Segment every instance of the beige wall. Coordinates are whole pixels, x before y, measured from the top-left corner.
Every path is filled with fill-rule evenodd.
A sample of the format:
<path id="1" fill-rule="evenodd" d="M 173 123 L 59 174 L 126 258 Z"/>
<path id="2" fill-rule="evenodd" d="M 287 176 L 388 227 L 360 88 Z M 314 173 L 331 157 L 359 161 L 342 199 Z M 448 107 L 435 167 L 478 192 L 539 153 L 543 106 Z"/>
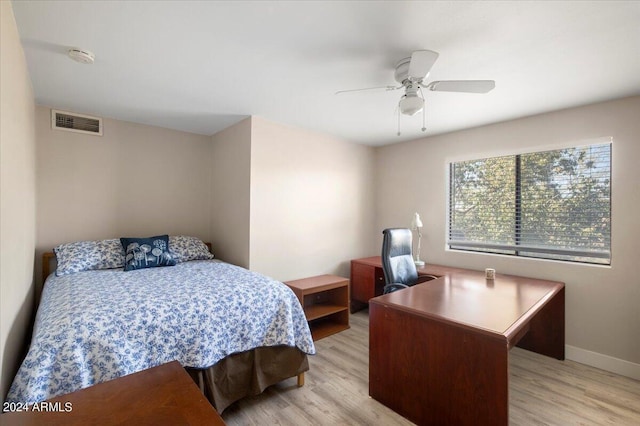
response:
<path id="1" fill-rule="evenodd" d="M 211 146 L 210 137 L 109 119 L 103 120 L 103 137 L 51 129 L 50 108 L 38 106 L 36 112 L 38 209 L 37 241 L 38 255 L 64 242 L 133 236 L 147 236 L 167 233 L 192 235 L 207 240 L 210 228 L 210 168 Z"/>
<path id="2" fill-rule="evenodd" d="M 376 228 L 408 226 L 414 210 L 421 214 L 424 225 L 422 258 L 430 262 L 479 269 L 494 267 L 500 272 L 558 280 L 566 282 L 566 334 L 567 356 L 579 361 L 632 376 L 640 379 L 640 270 L 638 260 L 640 189 L 640 96 L 575 108 L 379 148 L 377 154 Z M 476 158 L 555 146 L 607 136 L 613 136 L 612 184 L 612 267 L 601 267 L 492 255 L 447 251 L 445 247 L 447 202 L 447 164 L 455 160 Z"/>
<path id="3" fill-rule="evenodd" d="M 282 280 L 287 280 L 327 273 L 349 276 L 349 259 L 368 255 L 373 239 L 371 232 L 374 221 L 373 200 L 373 177 L 374 149 L 304 130 L 274 123 L 258 117 L 252 118 L 251 172 L 251 269 Z"/>
<path id="4" fill-rule="evenodd" d="M 0 6 L 0 99 L 0 306 L 0 398 L 3 402 L 14 375 L 20 363 L 29 338 L 29 330 L 33 306 L 35 229 L 36 213 L 34 108 L 33 93 L 24 55 L 17 30 L 10 1 L 1 1 Z"/>
<path id="5" fill-rule="evenodd" d="M 211 210 L 210 222 L 212 249 L 214 255 L 219 259 L 248 268 L 250 263 L 249 254 L 249 231 L 251 156 L 251 117 L 240 122 L 212 136 L 211 187 Z"/>

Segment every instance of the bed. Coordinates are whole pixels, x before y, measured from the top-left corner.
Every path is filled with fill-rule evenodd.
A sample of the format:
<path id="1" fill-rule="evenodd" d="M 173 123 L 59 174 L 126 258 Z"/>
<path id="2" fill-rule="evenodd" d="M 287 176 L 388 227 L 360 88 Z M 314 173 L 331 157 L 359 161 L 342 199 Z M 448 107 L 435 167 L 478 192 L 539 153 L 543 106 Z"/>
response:
<path id="1" fill-rule="evenodd" d="M 169 267 L 145 267 L 125 272 L 120 265 L 124 251 L 116 255 L 115 240 L 110 240 L 113 258 L 108 260 L 100 248 L 79 251 L 94 259 L 64 274 L 65 258 L 56 250 L 58 266 L 55 274 L 48 274 L 37 313 L 30 347 L 6 398 L 10 402 L 30 403 L 37 402 L 175 360 L 184 366 L 219 413 L 238 399 L 260 393 L 267 387 L 288 378 L 298 376 L 298 386 L 308 366 L 307 356 L 316 352 L 302 308 L 293 292 L 283 284 L 263 275 L 213 259 L 192 258 L 170 254 L 180 260 Z M 149 264 L 152 250 L 148 249 L 149 256 L 130 257 Z M 169 249 L 179 249 L 179 244 L 169 244 Z M 43 263 L 48 265 L 51 254 L 47 254 Z M 67 252 L 78 258 L 77 250 Z M 159 263 L 163 255 L 156 258 Z"/>

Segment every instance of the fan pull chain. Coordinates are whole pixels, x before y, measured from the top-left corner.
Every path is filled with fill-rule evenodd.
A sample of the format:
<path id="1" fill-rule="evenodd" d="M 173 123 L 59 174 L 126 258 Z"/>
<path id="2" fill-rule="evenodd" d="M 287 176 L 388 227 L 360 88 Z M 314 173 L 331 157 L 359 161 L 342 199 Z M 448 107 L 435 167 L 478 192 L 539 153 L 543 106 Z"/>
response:
<path id="1" fill-rule="evenodd" d="M 421 98 L 422 96 L 423 102 L 422 114 L 423 116 L 423 123 L 422 132 L 425 132 L 426 130 L 425 118 L 426 114 L 426 102 L 422 91 L 422 87 L 419 87 Z"/>
<path id="2" fill-rule="evenodd" d="M 400 126 L 400 110 L 399 108 L 397 109 L 398 113 L 398 127 L 397 136 L 400 136 L 401 135 Z"/>

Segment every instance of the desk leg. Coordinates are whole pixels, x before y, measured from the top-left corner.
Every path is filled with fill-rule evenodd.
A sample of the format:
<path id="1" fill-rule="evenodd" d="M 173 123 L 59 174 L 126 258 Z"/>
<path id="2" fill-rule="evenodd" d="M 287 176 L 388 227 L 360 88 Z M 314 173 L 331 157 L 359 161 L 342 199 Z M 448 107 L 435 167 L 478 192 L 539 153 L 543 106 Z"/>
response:
<path id="1" fill-rule="evenodd" d="M 369 376 L 370 396 L 417 424 L 443 425 L 447 424 L 468 425 L 508 425 L 508 349 L 506 341 L 435 321 L 374 302 L 370 302 L 370 351 Z"/>
<path id="2" fill-rule="evenodd" d="M 565 290 L 563 287 L 531 320 L 529 324 L 530 328 L 526 335 L 517 343 L 518 347 L 561 360 L 565 360 Z"/>

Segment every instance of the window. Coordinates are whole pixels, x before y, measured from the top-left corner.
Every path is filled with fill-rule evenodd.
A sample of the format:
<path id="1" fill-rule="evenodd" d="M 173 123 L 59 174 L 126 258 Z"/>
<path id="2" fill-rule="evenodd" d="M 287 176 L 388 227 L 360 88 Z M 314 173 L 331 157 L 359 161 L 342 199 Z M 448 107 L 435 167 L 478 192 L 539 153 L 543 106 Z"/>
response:
<path id="1" fill-rule="evenodd" d="M 450 186 L 448 244 L 451 249 L 610 265 L 611 207 L 611 143 L 556 150 L 450 163 Z"/>

